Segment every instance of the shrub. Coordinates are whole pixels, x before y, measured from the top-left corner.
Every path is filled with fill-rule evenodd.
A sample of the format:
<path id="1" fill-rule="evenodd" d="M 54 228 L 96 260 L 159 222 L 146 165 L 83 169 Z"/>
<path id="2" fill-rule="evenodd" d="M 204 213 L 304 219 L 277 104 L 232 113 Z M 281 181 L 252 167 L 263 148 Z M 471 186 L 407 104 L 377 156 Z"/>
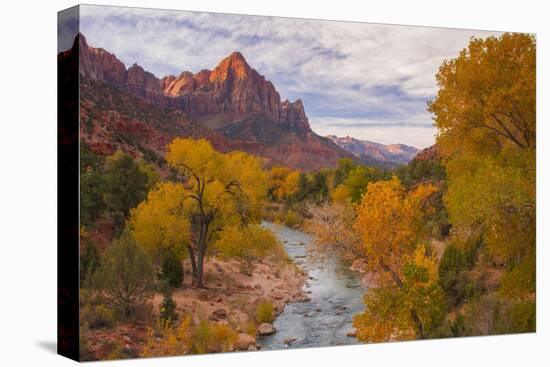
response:
<path id="1" fill-rule="evenodd" d="M 240 330 L 245 333 L 254 336 L 256 336 L 257 332 L 257 328 L 255 323 L 251 320 L 248 320 L 240 326 Z"/>
<path id="2" fill-rule="evenodd" d="M 161 268 L 161 273 L 162 279 L 166 280 L 171 287 L 177 288 L 181 286 L 184 276 L 183 267 L 181 262 L 179 258 L 170 250 L 163 261 Z"/>
<path id="3" fill-rule="evenodd" d="M 170 290 L 167 286 L 164 296 L 163 301 L 160 307 L 160 320 L 164 322 L 169 324 L 173 324 L 177 321 L 179 317 L 176 311 L 176 304 L 173 299 Z"/>
<path id="4" fill-rule="evenodd" d="M 514 304 L 505 311 L 499 321 L 497 328 L 497 333 L 519 333 L 536 332 L 536 306 L 534 301 L 525 301 Z"/>
<path id="5" fill-rule="evenodd" d="M 536 291 L 536 260 L 534 254 L 531 254 L 523 259 L 518 264 L 514 264 L 513 268 L 505 273 L 502 279 L 499 294 L 504 297 L 517 300 L 524 299 Z"/>
<path id="6" fill-rule="evenodd" d="M 450 328 L 453 336 L 455 337 L 459 337 L 467 335 L 466 334 L 466 327 L 465 320 L 463 316 L 459 314 L 451 324 Z"/>
<path id="7" fill-rule="evenodd" d="M 226 352 L 232 350 L 237 338 L 236 334 L 228 325 L 213 323 L 207 320 L 201 320 L 194 328 L 191 344 L 191 351 L 194 353 L 199 354 L 221 352 Z"/>
<path id="8" fill-rule="evenodd" d="M 119 239 L 115 241 L 102 258 L 101 265 L 94 275 L 93 284 L 106 302 L 112 305 L 115 310 L 120 312 L 122 316 L 127 317 L 132 315 L 136 309 L 146 304 L 152 296 L 154 288 L 154 280 L 155 276 L 153 266 L 147 253 L 136 243 L 129 230 L 125 230 Z"/>
<path id="9" fill-rule="evenodd" d="M 100 304 L 98 305 L 86 305 L 82 307 L 80 316 L 82 324 L 87 324 L 90 329 L 109 328 L 113 327 L 115 324 L 115 314 L 113 310 L 104 305 Z"/>
<path id="10" fill-rule="evenodd" d="M 257 306 L 256 311 L 256 321 L 259 323 L 269 323 L 273 322 L 274 318 L 274 309 L 272 304 L 268 302 L 262 302 Z"/>
<path id="11" fill-rule="evenodd" d="M 141 357 L 169 356 L 176 355 L 180 355 L 189 352 L 193 333 L 192 317 L 187 314 L 174 328 L 174 325 L 160 321 L 156 330 L 152 328 L 148 328 L 147 333 L 141 353 Z"/>
<path id="12" fill-rule="evenodd" d="M 450 272 L 458 272 L 467 269 L 467 263 L 466 258 L 462 251 L 459 248 L 452 244 L 451 244 L 446 247 L 440 262 L 438 269 L 440 279 L 443 279 Z"/>
<path id="13" fill-rule="evenodd" d="M 300 218 L 299 214 L 292 210 L 288 210 L 285 214 L 283 218 L 283 221 L 286 226 L 293 228 L 295 228 L 299 226 L 301 222 L 301 218 Z"/>
<path id="14" fill-rule="evenodd" d="M 83 252 L 80 256 L 80 276 L 81 284 L 86 284 L 86 281 L 91 278 L 99 266 L 100 264 L 100 256 L 97 247 L 94 242 L 87 242 L 87 243 Z"/>

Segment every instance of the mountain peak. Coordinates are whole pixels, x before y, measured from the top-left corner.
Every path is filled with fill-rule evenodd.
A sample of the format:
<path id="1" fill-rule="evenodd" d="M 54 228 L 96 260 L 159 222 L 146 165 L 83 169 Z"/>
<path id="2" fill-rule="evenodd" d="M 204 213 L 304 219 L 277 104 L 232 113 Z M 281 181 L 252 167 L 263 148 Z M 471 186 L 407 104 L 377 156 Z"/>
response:
<path id="1" fill-rule="evenodd" d="M 231 76 L 237 79 L 245 79 L 252 73 L 252 69 L 247 62 L 243 55 L 239 52 L 235 51 L 221 61 L 212 72 L 210 76 L 210 81 L 223 81 Z"/>
<path id="2" fill-rule="evenodd" d="M 246 63 L 246 60 L 242 54 L 238 51 L 234 51 L 227 57 L 234 61 L 237 61 Z"/>

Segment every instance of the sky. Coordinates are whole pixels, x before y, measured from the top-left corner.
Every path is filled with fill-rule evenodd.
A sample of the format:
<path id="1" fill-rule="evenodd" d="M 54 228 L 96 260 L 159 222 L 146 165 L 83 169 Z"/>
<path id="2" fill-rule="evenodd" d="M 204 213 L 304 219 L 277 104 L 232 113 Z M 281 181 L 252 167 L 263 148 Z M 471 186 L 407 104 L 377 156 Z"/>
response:
<path id="1" fill-rule="evenodd" d="M 131 8 L 82 6 L 80 16 L 80 28 L 91 47 L 101 47 L 114 54 L 128 67 L 136 62 L 160 78 L 169 74 L 179 75 L 184 70 L 196 72 L 206 68 L 211 70 L 225 57 L 235 51 L 240 51 L 251 66 L 274 84 L 283 99 L 302 99 L 312 129 L 320 135 L 352 136 L 356 138 L 388 144 L 401 143 L 421 148 L 434 144 L 436 131 L 431 115 L 427 111 L 427 102 L 435 97 L 437 90 L 435 75 L 443 61 L 458 56 L 459 51 L 467 46 L 471 37 L 499 36 L 497 32 L 315 20 Z"/>

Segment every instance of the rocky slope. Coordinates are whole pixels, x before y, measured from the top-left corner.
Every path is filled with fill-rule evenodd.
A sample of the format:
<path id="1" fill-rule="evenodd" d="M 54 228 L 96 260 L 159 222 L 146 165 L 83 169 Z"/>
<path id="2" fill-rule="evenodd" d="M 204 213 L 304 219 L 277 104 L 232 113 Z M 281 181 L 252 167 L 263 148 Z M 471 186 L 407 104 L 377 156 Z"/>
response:
<path id="1" fill-rule="evenodd" d="M 328 166 L 334 166 L 339 158 L 353 156 L 328 139 L 318 136 L 311 130 L 303 103 L 299 100 L 294 102 L 282 101 L 273 84 L 248 65 L 243 55 L 236 51 L 225 58 L 212 70 L 205 69 L 195 74 L 185 71 L 178 76 L 170 75 L 160 79 L 136 64 L 128 68 L 113 54 L 101 48 L 90 47 L 83 35 L 79 33 L 71 52 L 80 56 L 79 71 L 81 78 L 81 106 L 82 130 L 86 129 L 85 139 L 89 140 L 92 146 L 106 153 L 115 149 L 134 150 L 134 155 L 140 155 L 135 149 L 162 156 L 165 144 L 176 136 L 203 137 L 211 141 L 216 148 L 222 151 L 241 150 L 264 157 L 268 165 L 284 165 L 305 170 L 313 170 Z"/>
<path id="2" fill-rule="evenodd" d="M 415 161 L 440 161 L 441 159 L 441 155 L 436 144 L 433 145 L 420 151 L 414 158 Z"/>
<path id="3" fill-rule="evenodd" d="M 418 154 L 419 150 L 416 148 L 402 144 L 391 144 L 387 145 L 358 139 L 349 136 L 343 137 L 338 137 L 334 135 L 326 136 L 339 146 L 365 161 L 370 161 L 374 163 L 378 162 L 382 165 L 387 164 L 405 164 L 409 162 Z"/>

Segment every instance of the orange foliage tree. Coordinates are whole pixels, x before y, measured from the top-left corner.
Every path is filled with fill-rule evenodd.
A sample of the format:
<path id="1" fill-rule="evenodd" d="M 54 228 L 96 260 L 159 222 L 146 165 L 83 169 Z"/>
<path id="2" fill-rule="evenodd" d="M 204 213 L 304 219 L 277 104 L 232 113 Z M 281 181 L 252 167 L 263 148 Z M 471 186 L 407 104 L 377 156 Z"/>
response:
<path id="1" fill-rule="evenodd" d="M 365 297 L 366 308 L 364 313 L 356 315 L 354 322 L 359 340 L 367 341 L 381 341 L 388 340 L 392 337 L 403 338 L 422 338 L 444 318 L 445 302 L 444 295 L 437 281 L 437 261 L 427 254 L 425 247 L 419 244 L 422 237 L 422 222 L 424 214 L 430 211 L 426 200 L 437 190 L 432 184 L 423 184 L 408 193 L 397 178 L 393 176 L 392 180 L 370 183 L 358 207 L 354 228 L 360 234 L 362 241 L 358 243 L 357 251 L 366 259 L 369 270 L 379 275 L 383 283 L 380 288 L 370 290 Z"/>

